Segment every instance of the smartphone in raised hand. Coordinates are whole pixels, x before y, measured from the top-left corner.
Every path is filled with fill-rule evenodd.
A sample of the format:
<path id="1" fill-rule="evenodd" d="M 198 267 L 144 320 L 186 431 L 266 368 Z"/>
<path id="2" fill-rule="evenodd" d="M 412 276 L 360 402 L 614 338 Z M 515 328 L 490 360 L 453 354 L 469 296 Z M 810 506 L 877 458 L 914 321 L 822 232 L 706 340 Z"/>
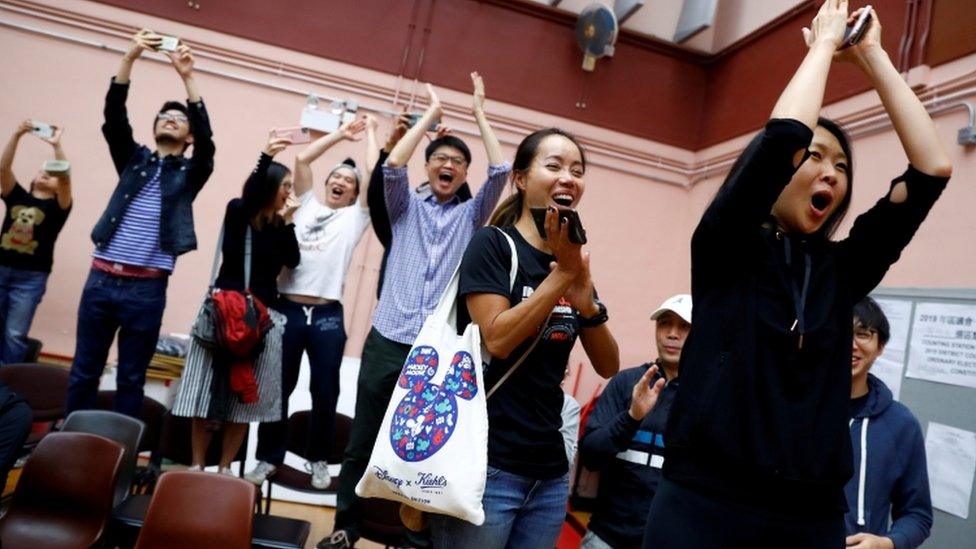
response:
<path id="1" fill-rule="evenodd" d="M 872 9 L 871 5 L 867 5 L 863 10 L 853 25 L 846 28 L 843 42 L 839 49 L 844 49 L 858 44 L 870 26 L 872 18 L 871 15 Z"/>
<path id="2" fill-rule="evenodd" d="M 33 121 L 33 129 L 31 133 L 36 136 L 40 138 L 52 138 L 54 135 L 55 127 L 51 125 L 44 122 L 37 121 Z"/>
<path id="3" fill-rule="evenodd" d="M 273 129 L 272 133 L 275 138 L 287 138 L 291 140 L 291 145 L 309 143 L 311 140 L 311 135 L 308 128 L 303 127 L 299 127 L 277 128 Z"/>
<path id="4" fill-rule="evenodd" d="M 575 209 L 559 207 L 557 210 L 559 215 L 560 221 L 566 220 L 569 224 L 569 239 L 571 243 L 583 245 L 587 243 L 587 237 L 578 214 Z M 548 208 L 544 207 L 530 207 L 530 212 L 533 217 L 537 230 L 542 238 L 546 240 L 545 221 L 546 215 Z"/>
<path id="5" fill-rule="evenodd" d="M 171 36 L 163 35 L 159 35 L 161 39 L 160 45 L 156 48 L 160 51 L 175 52 L 179 45 L 179 38 Z"/>

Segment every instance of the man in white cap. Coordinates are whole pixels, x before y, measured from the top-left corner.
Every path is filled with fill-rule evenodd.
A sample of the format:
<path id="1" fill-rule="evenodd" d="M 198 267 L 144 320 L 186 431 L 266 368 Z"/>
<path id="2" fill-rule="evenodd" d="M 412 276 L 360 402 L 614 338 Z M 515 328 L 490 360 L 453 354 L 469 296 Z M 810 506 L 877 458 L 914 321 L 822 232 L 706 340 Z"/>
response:
<path id="1" fill-rule="evenodd" d="M 621 371 L 611 379 L 587 421 L 584 435 L 580 445 L 580 456 L 584 467 L 601 472 L 596 507 L 580 549 L 595 549 L 637 547 L 641 545 L 647 515 L 660 478 L 663 461 L 664 433 L 669 411 L 678 387 L 679 362 L 683 345 L 691 328 L 692 299 L 689 294 L 679 294 L 668 299 L 650 315 L 655 322 L 655 335 L 658 357 L 655 361 Z"/>

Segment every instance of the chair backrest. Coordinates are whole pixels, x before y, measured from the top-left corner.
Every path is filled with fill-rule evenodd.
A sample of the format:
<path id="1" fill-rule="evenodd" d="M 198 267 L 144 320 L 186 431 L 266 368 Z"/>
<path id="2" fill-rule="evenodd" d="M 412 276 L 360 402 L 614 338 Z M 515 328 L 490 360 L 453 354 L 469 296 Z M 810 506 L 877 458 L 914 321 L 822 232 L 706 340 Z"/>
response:
<path id="1" fill-rule="evenodd" d="M 253 524 L 253 512 L 256 490 L 254 485 L 242 479 L 212 473 L 183 471 L 169 471 L 160 477 L 137 542 L 136 549 L 171 548 L 190 549 L 219 547 L 230 549 L 249 549 L 251 545 Z"/>
<path id="2" fill-rule="evenodd" d="M 165 405 L 149 397 L 144 397 L 139 412 L 139 418 L 145 425 L 145 432 L 137 452 L 155 451 L 159 443 L 163 417 L 167 410 Z M 114 405 L 117 391 L 99 391 L 96 400 L 95 409 L 115 411 Z"/>
<path id="3" fill-rule="evenodd" d="M 69 375 L 68 370 L 59 366 L 37 363 L 23 363 L 21 364 L 7 364 L 0 368 L 0 379 L 26 400 L 33 413 L 35 422 L 50 421 L 55 421 L 64 417 L 65 407 L 65 400 L 67 392 Z"/>
<path id="4" fill-rule="evenodd" d="M 129 494 L 135 469 L 138 450 L 146 428 L 142 421 L 120 413 L 102 410 L 81 410 L 71 413 L 67 418 L 62 427 L 61 432 L 83 432 L 99 435 L 115 441 L 121 444 L 126 451 L 117 481 L 113 506 L 122 502 Z"/>
<path id="5" fill-rule="evenodd" d="M 163 457 L 177 463 L 189 465 L 192 461 L 191 435 L 192 427 L 192 419 L 187 417 L 175 416 L 168 410 L 163 417 L 158 449 L 153 454 L 152 461 L 158 465 Z M 222 442 L 221 430 L 215 433 L 205 456 L 205 466 L 219 465 Z M 246 455 L 248 440 L 248 435 L 246 435 L 233 461 L 238 461 L 243 465 Z"/>
<path id="6" fill-rule="evenodd" d="M 121 444 L 104 437 L 88 433 L 58 433 L 49 434 L 37 446 L 23 469 L 7 515 L 0 522 L 0 538 L 4 545 L 24 547 L 33 546 L 63 547 L 96 546 L 104 538 L 112 507 L 115 485 L 125 452 Z"/>
<path id="7" fill-rule="evenodd" d="M 292 412 L 288 420 L 288 437 L 286 447 L 288 451 L 293 453 L 304 459 L 309 459 L 307 455 L 309 430 L 310 410 Z M 329 463 L 337 464 L 343 462 L 344 452 L 348 442 L 352 423 L 352 418 L 338 412 L 335 417 L 335 427 L 331 455 L 327 457 Z"/>

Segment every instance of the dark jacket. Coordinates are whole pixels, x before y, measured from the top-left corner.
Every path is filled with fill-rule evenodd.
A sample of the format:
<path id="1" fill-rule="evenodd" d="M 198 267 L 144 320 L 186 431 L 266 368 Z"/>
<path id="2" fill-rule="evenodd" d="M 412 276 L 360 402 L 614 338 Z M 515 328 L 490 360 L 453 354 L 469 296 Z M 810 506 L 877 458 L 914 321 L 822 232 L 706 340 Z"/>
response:
<path id="1" fill-rule="evenodd" d="M 97 247 L 102 248 L 108 245 L 131 201 L 154 174 L 158 162 L 162 162 L 160 181 L 162 197 L 159 243 L 162 251 L 178 256 L 197 248 L 192 207 L 192 202 L 213 171 L 215 150 L 208 116 L 203 101 L 188 104 L 189 125 L 194 138 L 193 154 L 190 158 L 170 155 L 160 160 L 157 153 L 135 142 L 127 114 L 126 103 L 129 85 L 115 83 L 113 78 L 105 102 L 102 132 L 108 144 L 113 163 L 120 178 L 105 210 L 92 231 L 91 238 Z"/>
<path id="2" fill-rule="evenodd" d="M 280 221 L 267 223 L 259 230 L 252 228 L 251 219 L 257 212 L 250 211 L 242 198 L 234 198 L 227 203 L 223 224 L 222 260 L 218 276 L 213 285 L 218 288 L 240 291 L 245 291 L 245 276 L 246 238 L 247 228 L 251 225 L 251 265 L 249 290 L 268 307 L 275 308 L 279 307 L 279 295 L 277 289 L 277 279 L 283 267 L 294 269 L 299 265 L 301 255 L 293 223 L 286 224 Z M 271 157 L 262 152 L 258 163 L 245 184 L 245 189 L 263 184 L 272 161 Z"/>
<path id="3" fill-rule="evenodd" d="M 847 239 L 838 242 L 783 233 L 769 222 L 772 206 L 795 172 L 794 155 L 810 146 L 813 132 L 801 122 L 788 120 L 769 120 L 763 133 L 748 147 L 735 170 L 705 212 L 691 239 L 693 328 L 683 348 L 681 360 L 682 389 L 677 396 L 668 421 L 665 478 L 697 492 L 792 516 L 832 518 L 846 510 L 843 488 L 853 472 L 848 424 L 853 306 L 882 280 L 889 266 L 897 260 L 945 186 L 947 179 L 926 175 L 911 167 L 891 183 L 906 182 L 908 198 L 895 204 L 886 196 L 856 219 Z"/>
<path id="4" fill-rule="evenodd" d="M 598 400 L 595 408 L 587 420 L 580 450 L 581 461 L 589 470 L 600 471 L 596 508 L 587 527 L 608 544 L 615 548 L 640 547 L 649 510 L 661 476 L 661 465 L 665 445 L 664 432 L 668 415 L 679 385 L 679 379 L 669 381 L 662 391 L 653 410 L 641 421 L 634 420 L 628 413 L 634 386 L 652 364 L 648 363 L 621 371 L 612 378 Z M 664 376 L 659 373 L 651 381 L 651 385 Z"/>
<path id="5" fill-rule="evenodd" d="M 896 549 L 915 549 L 929 536 L 933 520 L 923 434 L 919 423 L 906 406 L 893 400 L 892 393 L 881 380 L 868 374 L 868 398 L 863 410 L 851 421 L 850 434 L 853 450 L 855 475 L 844 488 L 849 508 L 845 521 L 848 535 L 864 532 L 891 538 Z M 889 514 L 893 522 L 889 530 Z M 863 498 L 858 497 L 863 488 Z"/>

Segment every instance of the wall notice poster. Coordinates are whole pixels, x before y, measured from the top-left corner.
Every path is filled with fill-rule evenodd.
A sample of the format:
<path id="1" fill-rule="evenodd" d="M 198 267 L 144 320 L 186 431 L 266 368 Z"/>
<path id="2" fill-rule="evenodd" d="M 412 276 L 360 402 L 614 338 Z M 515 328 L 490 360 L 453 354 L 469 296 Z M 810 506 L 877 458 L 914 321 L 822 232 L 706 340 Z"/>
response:
<path id="1" fill-rule="evenodd" d="M 969 506 L 976 469 L 976 433 L 930 421 L 926 435 L 925 444 L 927 467 L 931 491 L 932 506 L 967 520 L 969 512 Z"/>
<path id="2" fill-rule="evenodd" d="M 976 388 L 976 315 L 976 306 L 969 305 L 938 303 L 916 303 L 907 373 L 909 377 L 972 388 Z"/>
<path id="3" fill-rule="evenodd" d="M 881 379 L 891 390 L 895 399 L 899 400 L 901 384 L 906 356 L 912 305 L 911 301 L 898 299 L 879 299 L 875 299 L 883 311 L 888 320 L 890 327 L 890 337 L 882 355 L 877 358 L 871 369 L 871 373 Z"/>

